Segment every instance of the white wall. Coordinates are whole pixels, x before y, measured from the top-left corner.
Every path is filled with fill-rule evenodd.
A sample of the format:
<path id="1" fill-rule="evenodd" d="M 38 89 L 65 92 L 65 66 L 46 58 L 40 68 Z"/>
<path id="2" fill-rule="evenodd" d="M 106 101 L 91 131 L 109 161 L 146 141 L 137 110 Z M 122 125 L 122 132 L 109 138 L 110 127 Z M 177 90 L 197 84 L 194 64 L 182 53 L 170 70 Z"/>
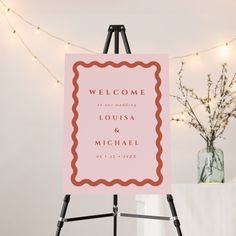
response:
<path id="1" fill-rule="evenodd" d="M 1 38 L 0 51 L 0 60 L 1 64 L 0 77 L 0 180 L 1 188 L 0 203 L 1 235 L 33 236 L 53 235 L 63 194 L 61 188 L 63 149 L 63 87 L 55 88 L 51 79 L 47 72 L 36 63 L 31 61 L 30 57 L 16 37 L 12 37 L 11 31 L 1 16 L 0 21 Z M 236 36 L 235 27 L 235 17 L 236 1 L 228 0 L 191 1 L 187 0 L 175 1 L 138 0 L 100 1 L 66 1 L 6 0 L 6 2 L 36 24 L 47 29 L 51 32 L 101 53 L 103 48 L 107 30 L 109 24 L 125 24 L 130 45 L 133 53 L 168 53 L 172 56 L 186 53 L 224 42 Z M 187 127 L 171 124 L 171 142 L 173 183 L 196 183 L 196 155 L 198 150 L 204 147 L 204 142 L 196 132 Z M 64 45 L 40 33 L 36 35 L 31 28 L 11 14 L 9 18 L 36 54 L 40 58 L 51 68 L 53 72 L 63 80 L 64 66 Z M 235 58 L 236 43 L 230 47 L 231 54 L 229 58 L 222 58 L 217 50 L 203 55 L 198 63 L 194 58 L 187 60 L 185 77 L 186 83 L 195 86 L 200 91 L 204 91 L 206 74 L 220 75 L 220 65 L 227 60 L 229 64 L 229 71 L 232 75 L 236 70 Z M 111 209 L 111 197 L 80 196 L 74 197 L 70 211 L 71 215 L 76 215 L 107 211 Z M 225 171 L 227 182 L 236 176 L 235 141 L 236 136 L 235 132 L 236 122 L 234 121 L 227 130 L 225 134 L 227 139 L 217 143 L 225 152 Z M 93 228 L 89 222 L 65 226 L 65 235 L 73 235 L 74 229 L 83 230 L 83 235 L 92 235 L 96 232 L 105 235 L 111 235 L 112 231 L 109 219 L 94 222 Z M 123 219 L 119 235 L 136 235 L 135 221 L 130 220 L 126 223 Z M 171 93 L 176 93 L 176 76 L 180 61 L 172 61 L 170 67 Z M 128 198 L 122 198 L 123 204 L 127 211 L 135 211 L 135 199 L 133 195 Z M 181 110 L 176 104 L 172 103 L 172 112 Z M 70 49 L 71 52 L 83 52 L 82 50 Z"/>

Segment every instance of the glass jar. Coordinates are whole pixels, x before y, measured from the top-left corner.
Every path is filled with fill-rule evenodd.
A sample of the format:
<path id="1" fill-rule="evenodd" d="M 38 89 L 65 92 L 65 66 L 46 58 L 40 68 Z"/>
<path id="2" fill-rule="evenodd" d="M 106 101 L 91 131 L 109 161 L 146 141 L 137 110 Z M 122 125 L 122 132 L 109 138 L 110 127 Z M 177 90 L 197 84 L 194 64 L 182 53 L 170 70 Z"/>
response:
<path id="1" fill-rule="evenodd" d="M 222 150 L 211 145 L 212 146 L 207 146 L 206 148 L 202 149 L 198 152 L 198 183 L 224 183 L 224 155 Z"/>

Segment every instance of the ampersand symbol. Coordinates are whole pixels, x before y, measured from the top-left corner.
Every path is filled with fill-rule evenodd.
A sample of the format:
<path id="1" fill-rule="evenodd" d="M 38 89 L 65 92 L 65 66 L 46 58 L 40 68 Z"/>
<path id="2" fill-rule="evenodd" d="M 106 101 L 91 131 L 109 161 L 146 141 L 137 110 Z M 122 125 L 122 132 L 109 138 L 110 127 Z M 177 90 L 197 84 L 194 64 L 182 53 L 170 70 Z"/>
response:
<path id="1" fill-rule="evenodd" d="M 115 133 L 119 133 L 119 129 L 117 128 L 115 128 L 114 131 Z"/>

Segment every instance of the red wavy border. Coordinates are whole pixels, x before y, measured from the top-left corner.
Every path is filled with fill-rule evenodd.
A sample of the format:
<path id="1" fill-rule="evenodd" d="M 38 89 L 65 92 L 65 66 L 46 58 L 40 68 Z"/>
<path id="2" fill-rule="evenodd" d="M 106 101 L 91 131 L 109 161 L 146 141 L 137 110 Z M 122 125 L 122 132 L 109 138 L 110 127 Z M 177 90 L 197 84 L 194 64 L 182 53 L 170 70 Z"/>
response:
<path id="1" fill-rule="evenodd" d="M 74 87 L 73 94 L 72 92 L 73 103 L 72 107 L 73 117 L 72 121 L 73 131 L 71 135 L 73 143 L 71 150 L 73 157 L 71 164 L 72 171 L 71 180 L 72 184 L 76 186 L 81 186 L 85 184 L 92 186 L 96 186 L 100 184 L 103 184 L 107 186 L 111 186 L 117 184 L 123 186 L 127 186 L 133 184 L 139 186 L 144 186 L 145 184 L 149 184 L 153 186 L 159 186 L 163 181 L 163 177 L 161 171 L 163 164 L 161 159 L 162 149 L 161 143 L 162 135 L 160 129 L 162 122 L 160 115 L 162 108 L 160 104 L 161 94 L 160 88 L 161 82 L 159 75 L 161 68 L 160 64 L 154 61 L 148 63 L 144 63 L 140 61 L 138 61 L 131 63 L 124 61 L 117 63 L 111 61 L 107 61 L 103 63 L 97 61 L 93 61 L 88 63 L 81 61 L 77 61 L 73 66 L 74 77 L 72 82 Z M 156 173 L 158 178 L 156 181 L 149 179 L 145 179 L 141 181 L 134 179 L 130 179 L 126 181 L 122 181 L 121 179 L 113 179 L 112 181 L 108 181 L 104 179 L 99 179 L 95 181 L 88 179 L 84 179 L 80 181 L 77 181 L 76 178 L 78 171 L 76 164 L 78 159 L 78 155 L 76 149 L 78 145 L 78 141 L 76 136 L 78 129 L 77 120 L 79 116 L 77 109 L 79 102 L 77 95 L 79 88 L 78 82 L 79 76 L 78 66 L 82 66 L 88 68 L 94 66 L 102 68 L 110 66 L 117 68 L 124 66 L 131 68 L 138 66 L 140 66 L 144 68 L 148 68 L 155 65 L 156 69 L 155 73 L 156 83 L 155 90 L 157 95 L 155 101 L 157 108 L 155 115 L 157 120 L 156 131 L 157 135 L 156 144 L 158 150 L 156 154 L 156 159 L 158 164 L 156 169 Z"/>

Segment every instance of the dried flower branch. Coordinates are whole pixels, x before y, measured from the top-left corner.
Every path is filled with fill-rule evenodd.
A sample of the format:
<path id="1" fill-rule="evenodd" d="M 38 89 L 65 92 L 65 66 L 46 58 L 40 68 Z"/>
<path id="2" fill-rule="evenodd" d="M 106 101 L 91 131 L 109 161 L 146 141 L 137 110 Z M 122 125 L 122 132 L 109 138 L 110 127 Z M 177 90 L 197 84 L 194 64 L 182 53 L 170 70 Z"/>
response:
<path id="1" fill-rule="evenodd" d="M 231 118 L 236 118 L 236 92 L 234 87 L 236 84 L 236 73 L 230 80 L 228 76 L 227 63 L 223 64 L 220 76 L 215 83 L 210 74 L 208 75 L 207 82 L 207 93 L 205 97 L 200 96 L 191 88 L 186 87 L 182 81 L 184 68 L 184 62 L 182 62 L 181 67 L 178 73 L 177 85 L 181 95 L 170 95 L 178 102 L 184 107 L 184 116 L 182 113 L 181 117 L 172 117 L 172 120 L 178 122 L 182 122 L 186 124 L 190 127 L 195 128 L 200 134 L 202 138 L 206 141 L 208 146 L 212 145 L 216 138 L 223 138 L 222 136 Z M 199 117 L 196 113 L 195 108 L 192 104 L 191 100 L 197 101 L 205 109 L 207 117 L 207 124 L 203 126 L 203 123 Z"/>

